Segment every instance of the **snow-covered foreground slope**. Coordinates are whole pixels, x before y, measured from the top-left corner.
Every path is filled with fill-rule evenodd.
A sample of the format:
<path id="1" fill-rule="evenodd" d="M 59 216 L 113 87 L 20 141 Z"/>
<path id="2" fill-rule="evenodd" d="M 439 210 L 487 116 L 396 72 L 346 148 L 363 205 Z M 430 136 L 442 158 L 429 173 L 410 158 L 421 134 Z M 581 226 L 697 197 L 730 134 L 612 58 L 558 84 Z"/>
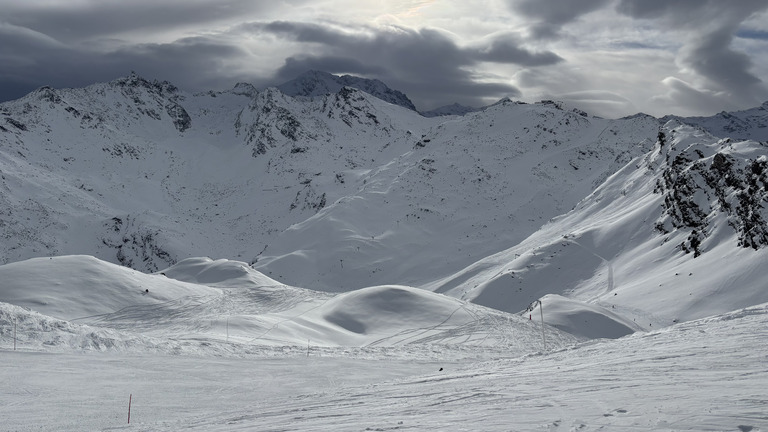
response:
<path id="1" fill-rule="evenodd" d="M 559 431 L 638 430 L 669 431 L 768 431 L 767 361 L 768 305 L 757 306 L 648 333 L 639 333 L 620 339 L 591 342 L 550 352 L 522 355 L 512 350 L 489 361 L 474 363 L 453 360 L 449 348 L 416 359 L 409 353 L 355 353 L 345 350 L 284 353 L 278 357 L 268 355 L 237 359 L 222 357 L 44 353 L 10 350 L 4 338 L 0 352 L 0 377 L 5 389 L 0 395 L 0 412 L 5 430 L 23 431 L 44 430 L 232 431 L 237 430 L 335 431 L 383 430 Z M 131 399 L 131 425 L 127 424 L 129 395 Z"/>

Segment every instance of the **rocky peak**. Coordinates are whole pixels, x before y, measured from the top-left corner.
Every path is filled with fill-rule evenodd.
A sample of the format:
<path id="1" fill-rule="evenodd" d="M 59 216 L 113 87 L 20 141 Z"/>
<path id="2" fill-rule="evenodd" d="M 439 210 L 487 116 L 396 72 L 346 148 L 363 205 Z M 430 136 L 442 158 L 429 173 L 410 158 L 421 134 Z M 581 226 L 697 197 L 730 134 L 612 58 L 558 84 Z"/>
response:
<path id="1" fill-rule="evenodd" d="M 136 72 L 132 71 L 128 76 L 113 80 L 110 84 L 117 87 L 125 89 L 136 89 L 143 88 L 150 92 L 167 97 L 175 95 L 178 93 L 178 88 L 168 81 L 162 81 L 154 80 L 150 81 L 138 75 Z"/>
<path id="2" fill-rule="evenodd" d="M 243 95 L 251 97 L 255 97 L 258 91 L 252 84 L 242 82 L 238 82 L 232 89 L 232 93 L 238 95 Z"/>
<path id="3" fill-rule="evenodd" d="M 235 122 L 236 134 L 244 136 L 246 144 L 253 146 L 252 156 L 256 157 L 267 153 L 268 149 L 286 142 L 294 143 L 300 139 L 311 139 L 314 135 L 305 129 L 302 123 L 291 108 L 291 101 L 278 89 L 272 87 L 256 94 L 248 106 L 240 112 Z"/>
<path id="4" fill-rule="evenodd" d="M 768 245 L 768 165 L 765 155 L 752 159 L 745 156 L 764 146 L 754 141 L 735 141 L 731 139 L 717 139 L 711 136 L 693 143 L 675 138 L 676 132 L 682 131 L 684 136 L 689 136 L 694 130 L 688 126 L 680 126 L 675 129 L 669 129 L 671 122 L 659 133 L 659 157 L 663 157 L 661 178 L 657 180 L 655 192 L 664 195 L 663 213 L 655 226 L 660 233 L 667 234 L 674 230 L 690 230 L 687 239 L 678 246 L 685 252 L 692 252 L 695 258 L 705 252 L 704 241 L 726 227 L 714 225 L 714 221 L 724 219 L 730 227 L 738 232 L 738 245 L 756 249 Z"/>
<path id="5" fill-rule="evenodd" d="M 408 97 L 403 93 L 392 89 L 379 80 L 363 78 L 349 75 L 337 76 L 323 71 L 310 70 L 292 80 L 277 86 L 278 89 L 287 95 L 291 96 L 314 97 L 336 93 L 344 87 L 350 87 L 355 88 L 387 102 L 404 107 L 411 110 L 416 111 L 415 107 Z"/>

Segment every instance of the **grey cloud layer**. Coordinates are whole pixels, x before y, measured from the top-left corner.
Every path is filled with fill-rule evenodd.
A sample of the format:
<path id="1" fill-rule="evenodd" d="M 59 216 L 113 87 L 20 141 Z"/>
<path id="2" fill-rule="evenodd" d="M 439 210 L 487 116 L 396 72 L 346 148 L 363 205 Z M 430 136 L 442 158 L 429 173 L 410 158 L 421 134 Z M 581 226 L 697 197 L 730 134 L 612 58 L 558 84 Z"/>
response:
<path id="1" fill-rule="evenodd" d="M 512 10 L 530 19 L 529 30 L 532 38 L 545 40 L 564 37 L 561 31 L 563 25 L 570 23 L 591 12 L 603 9 L 614 8 L 616 12 L 632 19 L 645 22 L 658 31 L 677 36 L 682 46 L 677 53 L 677 62 L 703 79 L 703 88 L 699 90 L 689 84 L 682 85 L 680 80 L 663 80 L 670 91 L 668 97 L 676 100 L 678 106 L 700 107 L 709 106 L 718 99 L 712 94 L 720 94 L 721 103 L 739 105 L 761 102 L 768 94 L 762 80 L 752 72 L 753 63 L 748 54 L 733 49 L 734 38 L 743 22 L 758 12 L 768 10 L 768 0 L 573 0 L 566 2 L 555 0 L 509 0 L 508 4 Z M 645 41 L 639 40 L 633 43 L 623 43 L 622 47 L 626 49 L 646 47 Z M 702 94 L 696 96 L 692 94 L 698 91 Z"/>
<path id="2" fill-rule="evenodd" d="M 666 31 L 679 31 L 685 28 L 686 34 L 683 46 L 679 53 L 679 59 L 682 64 L 690 68 L 708 81 L 713 90 L 727 92 L 737 99 L 750 98 L 755 102 L 766 96 L 765 89 L 756 87 L 763 82 L 749 70 L 754 66 L 747 54 L 735 51 L 732 47 L 734 36 L 743 22 L 755 13 L 768 9 L 768 0 L 683 0 L 670 1 L 660 0 L 620 0 L 617 6 L 618 11 L 636 19 L 657 20 Z M 707 94 L 701 94 L 704 100 L 712 97 Z M 693 89 L 689 87 L 685 92 L 689 94 Z"/>
<path id="3" fill-rule="evenodd" d="M 480 39 L 462 40 L 459 34 L 428 27 L 352 25 L 341 10 L 333 22 L 314 20 L 313 11 L 330 11 L 336 4 L 333 0 L 262 2 L 247 0 L 167 0 L 49 2 L 0 0 L 0 101 L 18 97 L 44 84 L 59 87 L 81 86 L 126 75 L 132 70 L 151 78 L 170 80 L 183 89 L 193 90 L 229 88 L 237 81 L 248 81 L 260 87 L 290 79 L 309 69 L 356 74 L 379 79 L 407 94 L 421 110 L 455 102 L 477 106 L 505 96 L 542 95 L 549 89 L 575 100 L 587 100 L 603 106 L 664 104 L 701 112 L 762 102 L 767 96 L 764 71 L 756 70 L 754 55 L 766 55 L 745 50 L 768 39 L 768 28 L 755 16 L 768 9 L 768 0 L 504 0 L 499 10 L 478 9 L 474 23 L 485 23 L 481 18 L 492 13 L 502 18 Z M 663 76 L 641 63 L 628 67 L 629 52 L 652 56 L 666 59 Z M 599 21 L 619 19 L 635 28 L 604 44 L 616 29 Z M 637 81 L 657 85 L 653 90 L 631 88 Z M 593 66 L 590 54 L 601 51 L 600 66 Z M 590 25 L 603 32 L 608 36 L 592 37 Z M 511 16 L 509 27 L 504 27 L 504 14 Z M 751 45 L 746 45 L 736 38 L 749 38 Z M 608 109 L 597 114 L 612 115 Z"/>
<path id="4" fill-rule="evenodd" d="M 150 0 L 113 1 L 92 0 L 83 2 L 62 2 L 58 5 L 37 6 L 35 1 L 4 1 L 0 3 L 3 13 L 1 19 L 47 35 L 61 41 L 70 41 L 112 35 L 127 31 L 164 29 L 180 26 L 206 25 L 214 21 L 256 14 L 278 7 L 279 2 L 269 2 L 246 0 L 168 0 L 161 1 Z"/>
<path id="5" fill-rule="evenodd" d="M 209 38 L 201 37 L 184 38 L 168 44 L 141 44 L 124 46 L 105 53 L 73 47 L 54 42 L 35 33 L 15 27 L 0 25 L 0 68 L 0 101 L 20 97 L 39 86 L 72 87 L 107 81 L 126 75 L 133 70 L 150 77 L 170 80 L 183 87 L 199 88 L 210 85 L 219 88 L 223 85 L 228 87 L 233 84 L 225 69 L 225 65 L 246 54 L 241 48 Z"/>
<path id="6" fill-rule="evenodd" d="M 610 0 L 570 0 L 566 1 L 558 0 L 509 0 L 509 6 L 515 12 L 534 20 L 531 27 L 533 37 L 545 39 L 558 37 L 562 26 L 575 20 L 583 15 L 601 8 L 610 2 Z"/>
<path id="7" fill-rule="evenodd" d="M 442 32 L 428 29 L 415 30 L 399 27 L 377 28 L 364 27 L 352 28 L 338 28 L 326 25 L 280 21 L 267 23 L 251 23 L 241 26 L 240 30 L 262 35 L 266 33 L 297 42 L 315 44 L 312 50 L 314 54 L 289 57 L 283 67 L 278 70 L 277 77 L 288 80 L 304 70 L 313 68 L 335 73 L 373 74 L 404 91 L 425 106 L 433 108 L 436 104 L 457 101 L 467 104 L 483 104 L 482 98 L 501 95 L 520 96 L 519 90 L 510 84 L 501 83 L 478 85 L 467 68 L 482 62 L 513 64 L 529 67 L 545 66 L 561 62 L 562 58 L 550 51 L 536 52 L 523 48 L 520 39 L 513 34 L 503 34 L 496 37 L 487 44 L 480 46 L 461 47 Z"/>

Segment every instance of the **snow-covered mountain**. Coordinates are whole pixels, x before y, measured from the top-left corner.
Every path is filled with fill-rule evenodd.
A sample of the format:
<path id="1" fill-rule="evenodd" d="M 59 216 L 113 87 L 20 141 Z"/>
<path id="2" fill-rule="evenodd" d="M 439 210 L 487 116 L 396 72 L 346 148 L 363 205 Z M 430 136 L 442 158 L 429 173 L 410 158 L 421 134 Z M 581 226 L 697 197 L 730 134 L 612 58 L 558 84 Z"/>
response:
<path id="1" fill-rule="evenodd" d="M 426 111 L 422 111 L 421 114 L 426 117 L 448 116 L 453 115 L 463 116 L 464 115 L 472 112 L 481 111 L 483 108 L 477 108 L 466 106 L 456 103 L 444 106 L 432 110 Z"/>
<path id="2" fill-rule="evenodd" d="M 429 429 L 450 430 L 767 430 L 764 406 L 768 281 L 768 144 L 763 140 L 765 108 L 694 119 L 639 115 L 615 120 L 596 118 L 552 100 L 530 105 L 508 100 L 462 115 L 427 117 L 393 99 L 376 83 L 314 72 L 283 88 L 257 89 L 243 82 L 228 90 L 189 94 L 166 82 L 150 81 L 135 75 L 80 89 L 43 88 L 0 107 L 0 342 L 1 419 L 8 430 L 229 430 L 233 428 L 294 430 Z"/>
<path id="3" fill-rule="evenodd" d="M 722 112 L 710 117 L 688 117 L 666 116 L 661 119 L 665 122 L 674 119 L 684 123 L 700 127 L 712 134 L 719 137 L 729 137 L 735 139 L 751 139 L 760 141 L 764 141 L 768 140 L 768 102 L 765 102 L 759 107 L 733 112 Z"/>
<path id="4" fill-rule="evenodd" d="M 503 310 L 516 311 L 523 309 L 530 299 L 547 298 L 549 304 L 562 296 L 606 309 L 649 327 L 670 325 L 676 322 L 705 317 L 768 301 L 768 274 L 763 267 L 767 259 L 766 217 L 768 145 L 757 141 L 739 141 L 714 137 L 699 129 L 673 120 L 664 126 L 653 149 L 623 167 L 568 213 L 554 219 L 516 246 L 479 261 L 452 276 L 425 286 L 430 290 L 442 292 Z"/>
<path id="5" fill-rule="evenodd" d="M 659 268 L 659 256 L 672 273 L 690 273 L 687 262 L 707 262 L 708 250 L 723 247 L 730 255 L 747 254 L 742 264 L 762 256 L 766 232 L 764 166 L 765 147 L 758 141 L 720 139 L 697 129 L 643 115 L 614 120 L 597 118 L 550 100 L 532 105 L 506 100 L 463 116 L 429 118 L 366 92 L 339 83 L 367 83 L 369 90 L 383 84 L 311 71 L 285 87 L 292 96 L 274 87 L 261 91 L 242 83 L 227 91 L 188 94 L 165 82 L 150 81 L 135 75 L 81 89 L 42 88 L 17 101 L 0 104 L 0 167 L 2 171 L 0 229 L 4 263 L 42 256 L 85 254 L 142 271 L 156 272 L 189 257 L 208 256 L 240 260 L 281 283 L 323 291 L 340 292 L 391 284 L 421 287 L 510 312 L 521 312 L 530 302 L 548 294 L 561 295 L 564 309 L 573 309 L 572 299 L 593 307 L 606 299 L 592 293 L 612 271 L 610 294 L 627 272 L 611 269 L 615 262 L 634 268 Z M 648 263 L 640 264 L 630 252 L 629 239 L 644 240 Z M 687 314 L 675 308 L 657 322 L 703 316 L 699 312 Z M 593 240 L 579 240 L 581 234 L 623 244 L 604 250 Z M 562 264 L 553 262 L 564 246 L 580 243 Z M 758 130 L 760 108 L 746 116 Z M 626 215 L 643 202 L 640 221 Z M 538 255 L 545 248 L 553 257 Z"/>
<path id="6" fill-rule="evenodd" d="M 591 118 L 550 105 L 525 105 L 507 101 L 458 119 L 430 119 L 351 88 L 309 100 L 293 98 L 273 88 L 258 92 L 241 83 L 229 91 L 189 95 L 168 84 L 133 76 L 83 89 L 40 89 L 26 97 L 0 106 L 5 124 L 2 139 L 4 185 L 1 196 L 7 210 L 0 228 L 11 241 L 3 245 L 3 261 L 10 262 L 42 255 L 86 254 L 141 270 L 156 271 L 189 256 L 229 257 L 253 263 L 261 270 L 290 284 L 335 291 L 389 283 L 420 284 L 505 248 L 533 233 L 543 222 L 566 211 L 631 158 L 650 148 L 658 128 L 653 117 L 616 121 Z M 291 270 L 297 259 L 304 261 L 307 271 Z M 434 247 L 444 252 L 435 260 Z"/>
<path id="7" fill-rule="evenodd" d="M 311 70 L 293 79 L 277 86 L 280 91 L 288 96 L 311 97 L 323 96 L 338 92 L 345 87 L 349 87 L 357 89 L 384 101 L 415 111 L 415 107 L 411 100 L 402 92 L 390 88 L 380 80 L 363 78 L 350 75 L 343 75 L 339 76 L 321 71 Z"/>

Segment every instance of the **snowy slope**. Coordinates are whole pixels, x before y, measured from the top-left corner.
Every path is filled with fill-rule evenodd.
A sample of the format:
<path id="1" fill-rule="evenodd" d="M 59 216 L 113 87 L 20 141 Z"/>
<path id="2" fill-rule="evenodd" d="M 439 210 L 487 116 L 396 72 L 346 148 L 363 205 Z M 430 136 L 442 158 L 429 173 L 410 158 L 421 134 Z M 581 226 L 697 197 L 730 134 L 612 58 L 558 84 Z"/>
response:
<path id="1" fill-rule="evenodd" d="M 595 119 L 552 103 L 527 105 L 505 101 L 461 118 L 428 118 L 349 87 L 311 99 L 290 97 L 274 88 L 260 92 L 243 83 L 230 90 L 189 95 L 167 83 L 132 76 L 82 89 L 41 89 L 19 100 L 0 105 L 5 127 L 0 133 L 2 234 L 13 241 L 2 244 L 2 259 L 7 263 L 38 256 L 85 254 L 143 271 L 157 271 L 191 255 L 244 260 L 269 276 L 289 284 L 331 291 L 342 291 L 374 285 L 396 284 L 421 285 L 526 238 L 550 218 L 566 212 L 629 159 L 650 148 L 658 128 L 656 119 L 641 116 L 625 120 Z M 434 249 L 444 252 L 435 260 Z"/>
<path id="2" fill-rule="evenodd" d="M 330 430 L 477 430 L 490 431 L 527 430 L 572 431 L 625 430 L 694 431 L 711 430 L 760 432 L 768 429 L 765 392 L 768 376 L 763 364 L 767 353 L 764 343 L 768 323 L 766 306 L 762 305 L 650 334 L 640 334 L 617 341 L 604 341 L 561 351 L 546 356 L 534 355 L 516 359 L 504 359 L 450 371 L 364 386 L 334 389 L 314 394 L 305 399 L 291 396 L 253 408 L 244 408 L 223 414 L 201 415 L 183 425 L 185 430 L 222 430 L 258 428 L 319 431 Z M 165 428 L 157 423 L 139 430 L 174 430 L 178 425 Z"/>
<path id="3" fill-rule="evenodd" d="M 232 357 L 45 353 L 0 349 L 0 379 L 5 385 L 0 401 L 4 429 L 19 431 L 47 430 L 68 431 L 95 430 L 184 431 L 281 430 L 321 431 L 398 430 L 462 430 L 485 431 L 533 430 L 556 431 L 642 430 L 665 431 L 768 431 L 765 388 L 768 384 L 768 374 L 765 370 L 768 305 L 763 305 L 616 340 L 603 340 L 546 353 L 522 355 L 511 350 L 503 356 L 480 362 L 455 361 L 447 350 L 432 353 L 432 357 L 414 357 L 412 353 L 357 353 L 346 350 L 311 352 L 309 358 L 302 352 L 265 353 L 241 359 Z M 129 396 L 132 403 L 130 425 L 127 421 Z"/>
<path id="4" fill-rule="evenodd" d="M 760 139 L 760 109 L 733 116 L 749 120 L 744 139 L 720 136 L 718 118 L 705 119 L 706 128 L 639 115 L 619 120 L 598 119 L 556 103 L 522 104 L 507 100 L 463 116 L 429 118 L 351 87 L 295 98 L 276 88 L 261 91 L 242 83 L 230 90 L 190 95 L 165 82 L 151 82 L 134 75 L 83 89 L 40 89 L 17 101 L 0 104 L 0 280 L 0 428 L 11 430 L 540 430 L 768 430 L 765 412 L 768 259 L 768 148 Z M 125 416 L 129 397 L 133 404 L 131 426 Z"/>
<path id="5" fill-rule="evenodd" d="M 4 281 L 0 296 L 3 312 L 4 342 L 11 336 L 6 330 L 13 320 L 20 321 L 21 344 L 27 348 L 91 349 L 98 339 L 102 342 L 96 346 L 139 352 L 143 349 L 190 352 L 245 354 L 266 346 L 306 346 L 308 342 L 317 347 L 379 347 L 432 345 L 466 347 L 488 347 L 530 351 L 542 349 L 541 327 L 520 317 L 503 313 L 437 294 L 404 286 L 380 286 L 335 296 L 281 284 L 237 261 L 194 258 L 185 260 L 157 274 L 146 274 L 84 256 L 66 256 L 53 258 L 39 258 L 0 266 L 0 278 Z M 546 333 L 550 348 L 574 343 L 578 339 L 548 327 Z M 183 340 L 193 344 L 185 347 Z"/>
<path id="6" fill-rule="evenodd" d="M 768 102 L 764 102 L 761 106 L 745 110 L 732 112 L 722 112 L 710 117 L 689 117 L 667 116 L 661 119 L 664 122 L 674 119 L 687 124 L 697 126 L 716 136 L 724 138 L 728 137 L 741 140 L 748 139 L 763 141 L 768 140 Z"/>
<path id="7" fill-rule="evenodd" d="M 553 220 L 537 232 L 514 247 L 479 261 L 452 276 L 428 285 L 428 289 L 512 312 L 524 310 L 532 302 L 543 297 L 545 315 L 548 294 L 556 294 L 584 303 L 584 312 L 598 306 L 648 329 L 712 315 L 768 301 L 766 262 L 766 207 L 768 179 L 766 172 L 767 146 L 755 141 L 736 141 L 716 138 L 698 129 L 671 121 L 666 125 L 654 149 L 621 169 L 570 212 Z"/>
<path id="8" fill-rule="evenodd" d="M 275 234 L 317 212 L 324 204 L 346 194 L 354 184 L 345 182 L 345 176 L 385 163 L 411 145 L 406 130 L 423 122 L 423 118 L 411 112 L 350 89 L 309 103 L 297 101 L 273 89 L 259 93 L 241 83 L 230 91 L 188 95 L 167 83 L 151 82 L 132 74 L 126 78 L 81 89 L 39 89 L 21 100 L 0 105 L 5 127 L 0 132 L 0 166 L 3 176 L 0 198 L 4 205 L 2 230 L 5 237 L 14 239 L 3 245 L 2 259 L 6 262 L 38 256 L 85 253 L 141 270 L 156 271 L 188 256 L 209 255 L 254 259 Z"/>
<path id="9" fill-rule="evenodd" d="M 333 291 L 354 289 L 372 285 L 398 283 L 419 286 L 518 242 L 534 232 L 549 219 L 570 210 L 576 203 L 632 158 L 650 149 L 658 129 L 655 119 L 643 117 L 623 122 L 591 118 L 545 105 L 528 105 L 509 102 L 496 105 L 482 112 L 443 122 L 413 140 L 412 148 L 384 166 L 368 171 L 358 184 L 359 189 L 325 207 L 314 216 L 282 232 L 263 254 L 255 268 L 289 284 Z"/>

